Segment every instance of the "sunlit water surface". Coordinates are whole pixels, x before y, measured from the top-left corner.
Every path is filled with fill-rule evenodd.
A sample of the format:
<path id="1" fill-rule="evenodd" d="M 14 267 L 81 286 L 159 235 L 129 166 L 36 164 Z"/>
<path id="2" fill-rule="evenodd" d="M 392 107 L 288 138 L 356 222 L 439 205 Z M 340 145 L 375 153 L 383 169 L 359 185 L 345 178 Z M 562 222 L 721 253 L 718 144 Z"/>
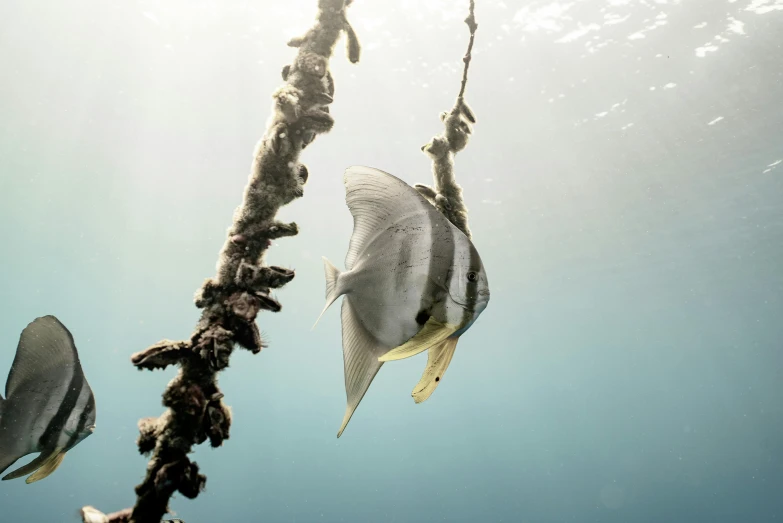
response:
<path id="1" fill-rule="evenodd" d="M 297 269 L 297 278 L 278 293 L 284 311 L 258 317 L 271 345 L 258 356 L 238 351 L 220 383 L 234 414 L 231 437 L 221 449 L 198 448 L 193 457 L 208 477 L 207 489 L 195 502 L 176 497 L 171 505 L 187 523 L 242 521 L 295 522 L 768 522 L 783 519 L 783 351 L 783 0 L 577 0 L 524 2 L 477 0 L 478 31 L 466 97 L 479 118 L 471 142 L 457 157 L 457 174 L 470 209 L 470 225 L 491 280 L 493 301 L 463 338 L 445 379 L 428 402 L 415 406 L 409 394 L 424 365 L 425 355 L 384 366 L 342 438 L 334 439 L 345 405 L 338 307 L 330 309 L 313 332 L 309 329 L 323 306 L 322 254 L 341 266 L 352 227 L 341 178 L 348 164 L 375 165 L 412 183 L 430 183 L 429 161 L 418 149 L 442 128 L 437 113 L 450 107 L 457 92 L 467 37 L 467 1 L 356 0 L 349 14 L 364 47 L 360 64 L 348 64 L 341 41 L 333 62 L 336 128 L 304 151 L 311 175 L 303 198 L 285 208 L 279 217 L 299 223 L 302 233 L 274 244 L 267 261 Z M 191 297 L 210 275 L 247 178 L 253 147 L 263 132 L 282 67 L 295 55 L 286 40 L 308 29 L 317 1 L 74 1 L 10 0 L 0 4 L 0 373 L 9 369 L 20 332 L 34 317 L 55 313 L 73 332 L 98 405 L 97 432 L 70 452 L 56 474 L 32 486 L 18 480 L 0 484 L 0 521 L 75 521 L 77 508 L 89 503 L 109 512 L 130 506 L 147 462 L 135 448 L 137 419 L 161 414 L 160 394 L 175 372 L 138 373 L 128 356 L 163 338 L 186 339 L 199 316 Z"/>

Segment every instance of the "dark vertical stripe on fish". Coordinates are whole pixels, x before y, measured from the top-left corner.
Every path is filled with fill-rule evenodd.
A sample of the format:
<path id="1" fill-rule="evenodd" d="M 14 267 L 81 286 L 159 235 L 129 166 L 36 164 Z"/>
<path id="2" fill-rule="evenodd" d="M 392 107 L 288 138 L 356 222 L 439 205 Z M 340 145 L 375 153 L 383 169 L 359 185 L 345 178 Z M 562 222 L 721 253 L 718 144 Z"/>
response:
<path id="1" fill-rule="evenodd" d="M 88 418 L 90 414 L 94 409 L 95 404 L 93 395 L 89 394 L 87 402 L 80 414 L 79 420 L 76 428 L 69 438 L 64 448 L 69 449 L 73 447 L 77 443 L 81 435 L 85 430 Z M 77 399 L 77 406 L 78 404 L 78 397 Z"/>
<path id="2" fill-rule="evenodd" d="M 66 394 L 55 415 L 50 421 L 41 437 L 39 439 L 40 448 L 51 449 L 55 447 L 62 431 L 66 424 L 68 419 L 76 406 L 84 384 L 84 377 L 82 372 L 74 364 L 73 373 Z M 71 436 L 71 440 L 79 435 L 76 433 Z"/>
<path id="3" fill-rule="evenodd" d="M 408 291 L 409 276 L 414 246 L 414 238 L 409 235 L 406 235 L 401 242 L 400 248 L 397 254 L 397 263 L 395 269 L 395 289 L 404 293 Z"/>
<path id="4" fill-rule="evenodd" d="M 435 213 L 440 211 L 427 209 L 427 216 L 429 220 L 430 230 L 429 260 L 428 277 L 423 289 L 419 310 L 421 311 L 428 310 L 432 304 L 434 298 L 441 293 L 442 289 L 439 284 L 447 289 L 450 282 L 446 280 L 449 271 L 442 271 L 443 267 L 451 268 L 454 258 L 455 242 L 453 228 L 443 220 L 434 220 Z"/>
<path id="5" fill-rule="evenodd" d="M 474 313 L 478 296 L 478 290 L 480 262 L 477 251 L 471 244 L 469 250 L 469 260 L 468 271 L 476 271 L 476 279 L 473 281 L 469 280 L 465 274 L 461 276 L 467 280 L 466 295 L 466 302 L 465 307 L 463 310 L 463 325 L 465 325 L 471 320 Z"/>
<path id="6" fill-rule="evenodd" d="M 81 413 L 77 427 L 76 434 L 77 437 L 84 432 L 87 425 L 88 419 L 90 415 L 94 413 L 95 409 L 95 402 L 94 395 L 89 391 L 90 392 L 88 398 L 87 403 Z"/>

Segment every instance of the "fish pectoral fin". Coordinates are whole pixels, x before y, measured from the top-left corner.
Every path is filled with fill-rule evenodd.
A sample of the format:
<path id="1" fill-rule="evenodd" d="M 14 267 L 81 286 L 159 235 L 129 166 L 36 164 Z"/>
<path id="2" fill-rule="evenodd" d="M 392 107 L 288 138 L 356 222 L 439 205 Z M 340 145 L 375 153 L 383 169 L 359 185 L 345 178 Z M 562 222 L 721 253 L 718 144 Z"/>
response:
<path id="1" fill-rule="evenodd" d="M 429 349 L 427 365 L 419 382 L 413 389 L 412 396 L 417 404 L 427 400 L 437 387 L 448 367 L 456 349 L 458 338 L 448 338 L 439 344 Z"/>
<path id="2" fill-rule="evenodd" d="M 446 323 L 441 323 L 431 316 L 420 331 L 405 343 L 389 351 L 378 359 L 382 362 L 391 361 L 408 358 L 426 350 L 442 342 L 459 329 L 459 326 Z"/>
<path id="3" fill-rule="evenodd" d="M 2 479 L 3 481 L 15 479 L 33 473 L 43 466 L 48 461 L 55 457 L 59 453 L 61 449 L 56 449 L 52 452 L 41 452 L 37 457 L 27 464 L 6 475 Z"/>
<path id="4" fill-rule="evenodd" d="M 56 448 L 54 452 L 44 462 L 39 469 L 26 479 L 26 483 L 29 484 L 36 482 L 45 478 L 52 474 L 61 464 L 66 454 L 61 448 Z"/>

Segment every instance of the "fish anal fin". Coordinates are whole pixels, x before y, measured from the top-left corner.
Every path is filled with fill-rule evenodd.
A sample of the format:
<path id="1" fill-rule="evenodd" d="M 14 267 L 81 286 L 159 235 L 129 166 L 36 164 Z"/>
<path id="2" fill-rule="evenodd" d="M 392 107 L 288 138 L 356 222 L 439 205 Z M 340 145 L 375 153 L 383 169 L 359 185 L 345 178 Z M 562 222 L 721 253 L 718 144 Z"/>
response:
<path id="1" fill-rule="evenodd" d="M 403 344 L 389 351 L 378 359 L 383 362 L 404 359 L 413 356 L 438 344 L 445 340 L 460 328 L 459 326 L 440 322 L 431 316 L 417 334 Z"/>
<path id="2" fill-rule="evenodd" d="M 337 439 L 341 436 L 352 416 L 355 411 L 358 404 L 355 406 L 347 405 L 345 413 L 342 422 L 337 434 Z"/>
<path id="3" fill-rule="evenodd" d="M 383 363 L 378 361 L 378 357 L 386 351 L 386 347 L 382 346 L 365 328 L 359 319 L 350 300 L 350 296 L 346 296 L 343 300 L 341 312 L 346 397 L 347 401 L 345 414 L 337 436 L 340 437 Z"/>
<path id="4" fill-rule="evenodd" d="M 458 342 L 458 338 L 448 338 L 437 345 L 429 349 L 427 365 L 418 384 L 413 388 L 412 396 L 416 404 L 423 402 L 428 399 L 437 387 L 446 371 L 454 354 Z"/>
<path id="5" fill-rule="evenodd" d="M 26 479 L 26 483 L 29 484 L 42 480 L 50 475 L 61 465 L 66 453 L 61 448 L 57 448 L 53 454 L 49 457 L 42 466 Z"/>

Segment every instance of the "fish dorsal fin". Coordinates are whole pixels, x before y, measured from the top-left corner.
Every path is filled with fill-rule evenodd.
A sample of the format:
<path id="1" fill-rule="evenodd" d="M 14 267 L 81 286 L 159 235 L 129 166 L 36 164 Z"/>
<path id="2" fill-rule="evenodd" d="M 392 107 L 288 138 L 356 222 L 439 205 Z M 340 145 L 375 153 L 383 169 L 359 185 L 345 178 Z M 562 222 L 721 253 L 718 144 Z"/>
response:
<path id="1" fill-rule="evenodd" d="M 337 436 L 339 438 L 382 365 L 378 358 L 387 350 L 365 329 L 351 303 L 350 296 L 346 296 L 343 300 L 341 311 L 345 382 L 347 404 L 345 414 Z"/>
<path id="2" fill-rule="evenodd" d="M 432 208 L 431 204 L 412 187 L 395 176 L 374 168 L 363 166 L 352 166 L 345 170 L 344 181 L 346 189 L 346 201 L 354 220 L 354 227 L 345 261 L 346 270 L 351 270 L 355 262 L 362 254 L 367 245 L 390 225 L 412 213 L 426 211 Z M 436 210 L 435 215 L 442 216 Z M 444 216 L 443 221 L 449 223 Z"/>
<path id="3" fill-rule="evenodd" d="M 6 385 L 6 398 L 12 397 L 15 390 L 19 389 L 24 384 L 35 380 L 49 371 L 67 366 L 74 367 L 74 372 L 82 372 L 78 356 L 72 335 L 64 325 L 52 315 L 36 318 L 22 331 L 16 353 Z"/>

